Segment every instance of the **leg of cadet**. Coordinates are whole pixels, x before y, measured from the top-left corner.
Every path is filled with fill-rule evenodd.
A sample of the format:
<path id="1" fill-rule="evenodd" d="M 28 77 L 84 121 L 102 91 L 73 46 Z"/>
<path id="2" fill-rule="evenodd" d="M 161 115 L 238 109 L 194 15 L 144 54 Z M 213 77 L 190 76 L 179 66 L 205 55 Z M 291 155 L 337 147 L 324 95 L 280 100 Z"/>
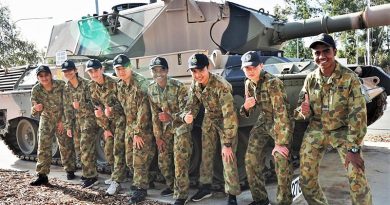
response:
<path id="1" fill-rule="evenodd" d="M 347 173 L 349 181 L 350 189 L 350 193 L 353 205 L 371 205 L 372 203 L 372 197 L 370 189 L 365 173 L 358 170 L 350 163 L 347 169 Z M 347 153 L 347 149 L 345 147 L 341 146 L 336 148 L 339 154 L 342 163 L 343 165 L 345 161 L 345 157 Z"/>
<path id="2" fill-rule="evenodd" d="M 173 190 L 174 177 L 173 150 L 174 135 L 169 133 L 170 134 L 164 134 L 162 137 L 165 143 L 165 148 L 164 152 L 158 152 L 158 164 L 161 172 L 165 179 L 167 187 Z"/>
<path id="3" fill-rule="evenodd" d="M 306 131 L 303 140 L 300 151 L 300 185 L 304 196 L 309 205 L 324 205 L 328 204 L 328 203 L 320 186 L 319 181 L 319 166 L 322 159 L 324 155 L 325 150 L 322 144 L 323 134 L 321 131 Z"/>
<path id="4" fill-rule="evenodd" d="M 97 130 L 97 126 L 94 120 L 96 120 L 94 118 L 90 117 L 89 118 L 83 119 L 81 130 L 80 148 L 81 150 L 81 161 L 83 165 L 83 169 L 82 169 L 84 177 L 89 178 L 97 177 L 96 162 L 96 146 Z"/>
<path id="5" fill-rule="evenodd" d="M 255 128 L 251 130 L 248 143 L 248 147 L 246 152 L 245 159 L 246 171 L 249 185 L 253 200 L 257 202 L 264 202 L 268 201 L 268 197 L 267 192 L 265 188 L 265 182 L 263 174 L 263 170 L 265 165 L 265 147 L 269 140 L 269 136 L 262 130 Z"/>
<path id="6" fill-rule="evenodd" d="M 188 199 L 190 181 L 189 180 L 189 170 L 192 151 L 192 145 L 193 147 L 191 133 L 189 130 L 188 132 L 184 133 L 180 135 L 175 135 L 174 140 L 174 155 L 175 173 L 174 190 L 174 194 L 173 198 L 178 199 Z"/>
<path id="7" fill-rule="evenodd" d="M 125 146 L 126 152 L 125 150 L 126 164 L 127 166 L 130 171 L 131 172 L 133 173 L 133 137 L 133 131 L 132 126 L 131 128 L 129 121 L 126 125 L 125 140 Z"/>
<path id="8" fill-rule="evenodd" d="M 54 133 L 56 128 L 55 123 L 52 123 L 50 119 L 47 119 L 43 117 L 41 117 L 39 122 L 38 137 L 39 141 L 38 146 L 38 157 L 36 167 L 36 172 L 39 174 L 43 174 L 48 175 L 50 172 L 50 168 L 52 157 L 52 146 Z"/>
<path id="9" fill-rule="evenodd" d="M 199 181 L 201 185 L 211 185 L 212 181 L 214 164 L 214 160 L 216 149 L 217 137 L 217 133 L 210 118 L 206 115 L 205 114 L 204 119 L 202 125 L 202 157 L 200 167 L 200 176 Z"/>
<path id="10" fill-rule="evenodd" d="M 236 159 L 232 162 L 228 163 L 223 160 L 223 166 L 224 170 L 223 172 L 225 183 L 225 192 L 228 194 L 234 195 L 236 196 L 240 194 L 241 192 L 238 174 L 237 164 L 237 160 L 236 157 L 234 158 Z M 235 156 L 236 156 L 238 138 L 234 136 L 232 143 L 232 147 L 234 155 Z M 221 139 L 221 146 L 223 146 L 222 141 Z M 222 132 L 220 135 L 221 136 Z"/>
<path id="11" fill-rule="evenodd" d="M 59 134 L 56 130 L 56 136 L 58 141 L 59 149 L 61 157 L 62 164 L 66 172 L 75 172 L 76 170 L 76 156 L 74 146 L 73 139 L 69 137 L 66 135 L 66 131 L 65 130 L 63 134 Z"/>
<path id="12" fill-rule="evenodd" d="M 114 158 L 114 146 L 115 130 L 115 126 L 113 125 L 110 126 L 111 130 L 111 131 L 114 136 L 110 137 L 104 139 L 105 144 L 104 145 L 104 150 L 105 158 L 107 161 L 107 162 L 111 167 L 111 171 L 113 171 L 114 163 L 115 159 Z M 111 121 L 110 123 L 112 124 L 113 122 Z"/>
<path id="13" fill-rule="evenodd" d="M 133 147 L 133 162 L 134 172 L 133 181 L 133 185 L 139 188 L 146 189 L 144 190 L 148 189 L 149 177 L 149 168 L 152 160 L 154 156 L 155 148 L 154 144 L 155 144 L 152 140 L 153 136 L 150 134 L 146 134 L 148 135 L 142 136 L 144 140 L 145 143 L 143 147 L 144 148 L 138 149 L 135 147 Z"/>
<path id="14" fill-rule="evenodd" d="M 290 154 L 288 158 L 287 159 L 283 157 L 280 153 L 276 152 L 275 152 L 274 156 L 275 164 L 275 170 L 277 178 L 278 187 L 277 188 L 277 203 L 280 205 L 290 205 L 292 202 L 291 184 L 292 180 L 292 163 L 290 163 L 291 155 L 291 150 L 289 147 L 290 153 Z"/>
<path id="15" fill-rule="evenodd" d="M 116 119 L 115 125 L 114 142 L 114 170 L 111 175 L 111 179 L 119 183 L 119 182 L 123 182 L 125 177 L 125 170 L 126 165 L 125 154 L 125 117 L 121 116 Z"/>

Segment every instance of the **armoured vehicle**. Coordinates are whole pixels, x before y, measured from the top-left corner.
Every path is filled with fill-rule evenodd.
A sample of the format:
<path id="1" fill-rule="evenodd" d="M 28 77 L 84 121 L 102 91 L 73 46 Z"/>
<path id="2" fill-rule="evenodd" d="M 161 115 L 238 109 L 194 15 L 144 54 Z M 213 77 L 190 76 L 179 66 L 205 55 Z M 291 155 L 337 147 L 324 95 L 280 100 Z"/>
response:
<path id="1" fill-rule="evenodd" d="M 212 62 L 211 72 L 223 75 L 233 86 L 235 105 L 238 109 L 244 102 L 244 75 L 240 68 L 240 55 L 250 50 L 257 50 L 265 61 L 265 69 L 284 81 L 291 109 L 296 107 L 298 94 L 308 73 L 317 68 L 312 61 L 294 62 L 283 56 L 282 45 L 286 40 L 315 35 L 323 32 L 328 33 L 386 25 L 390 25 L 390 4 L 371 7 L 362 12 L 332 17 L 327 16 L 296 22 L 282 22 L 261 10 L 256 10 L 231 2 L 220 3 L 189 0 L 165 0 L 148 4 L 122 4 L 113 7 L 112 13 L 105 12 L 101 15 L 84 17 L 80 20 L 68 21 L 53 27 L 46 58 L 50 60 L 61 59 L 62 55 L 77 62 L 80 75 L 84 75 L 84 63 L 91 57 L 107 62 L 106 71 L 111 72 L 109 61 L 118 54 L 123 53 L 130 57 L 135 71 L 150 77 L 148 66 L 150 59 L 157 55 L 164 57 L 169 61 L 171 76 L 190 83 L 190 74 L 187 70 L 187 60 L 191 54 L 201 52 L 209 55 Z M 4 141 L 14 153 L 22 159 L 35 160 L 37 148 L 37 119 L 30 118 L 30 89 L 36 83 L 34 66 L 26 66 L 0 71 L 0 133 Z M 375 122 L 382 114 L 386 106 L 386 98 L 390 91 L 390 77 L 380 68 L 373 66 L 350 67 L 359 74 L 365 84 L 363 89 L 366 91 L 369 123 Z M 248 140 L 248 134 L 257 117 L 254 116 L 248 119 L 239 118 L 239 143 L 237 155 L 240 179 L 245 180 L 244 156 Z M 196 171 L 200 162 L 201 151 L 199 122 L 203 116 L 199 115 L 193 131 L 194 147 L 191 170 L 192 176 L 196 176 Z M 293 153 L 297 155 L 307 122 L 296 120 L 293 141 Z M 99 139 L 98 156 L 100 172 L 109 170 L 104 164 L 105 159 L 101 147 L 103 140 Z M 216 159 L 215 180 L 222 180 L 222 163 Z M 53 70 L 58 79 L 62 77 L 58 64 Z M 267 173 L 272 170 L 272 162 L 269 162 Z M 53 161 L 60 163 L 58 157 Z M 53 147 L 54 156 L 57 148 Z"/>

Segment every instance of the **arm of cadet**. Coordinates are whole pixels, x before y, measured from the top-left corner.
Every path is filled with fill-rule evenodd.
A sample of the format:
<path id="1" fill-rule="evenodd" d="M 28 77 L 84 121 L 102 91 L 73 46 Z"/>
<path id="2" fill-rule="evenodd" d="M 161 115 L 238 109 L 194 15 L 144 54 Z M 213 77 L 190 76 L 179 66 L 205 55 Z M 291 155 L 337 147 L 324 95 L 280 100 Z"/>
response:
<path id="1" fill-rule="evenodd" d="M 350 95 L 348 99 L 348 128 L 347 142 L 348 140 L 347 147 L 349 149 L 355 147 L 360 146 L 365 135 L 367 131 L 367 113 L 365 101 L 364 97 L 361 90 L 361 84 L 357 77 L 356 77 L 351 80 Z"/>
<path id="2" fill-rule="evenodd" d="M 191 87 L 188 93 L 188 100 L 184 109 L 179 115 L 182 122 L 186 123 L 184 119 L 184 118 L 190 111 L 193 116 L 194 120 L 195 119 L 200 109 L 200 106 L 201 102 L 197 97 L 195 93 L 195 90 L 194 85 L 191 85 Z"/>
<path id="3" fill-rule="evenodd" d="M 176 113 L 171 113 L 171 117 L 174 119 L 172 120 L 178 122 L 182 123 L 181 112 L 182 114 L 181 110 L 185 110 L 188 100 L 188 95 L 189 95 L 187 87 L 183 84 L 181 84 L 178 91 L 178 95 L 179 111 Z"/>
<path id="4" fill-rule="evenodd" d="M 294 114 L 293 115 L 295 120 L 305 120 L 309 118 L 312 114 L 312 112 L 310 111 L 308 112 L 310 113 L 305 116 L 302 112 L 301 104 L 305 101 L 305 97 L 306 93 L 307 95 L 310 93 L 308 93 L 309 75 L 305 78 L 304 84 L 299 94 L 298 100 L 298 104 L 297 102 L 298 107 L 294 110 Z"/>
<path id="5" fill-rule="evenodd" d="M 231 89 L 226 88 L 221 90 L 219 96 L 219 103 L 221 106 L 222 111 L 223 119 L 224 137 L 223 135 L 222 140 L 223 144 L 230 143 L 232 143 L 232 139 L 236 137 L 237 137 L 238 121 L 237 115 L 235 110 L 233 101 L 234 101 L 233 97 L 231 93 Z"/>
<path id="6" fill-rule="evenodd" d="M 249 87 L 250 80 L 248 78 L 245 82 L 244 104 L 241 106 L 239 112 L 240 116 L 247 118 L 254 112 L 254 109 L 255 105 L 247 110 L 244 105 L 245 105 L 246 102 L 250 97 L 255 95 L 254 90 Z"/>
<path id="7" fill-rule="evenodd" d="M 272 133 L 274 133 L 275 137 L 275 144 L 280 145 L 286 145 L 290 144 L 292 128 L 288 113 L 288 105 L 287 98 L 283 84 L 283 82 L 279 79 L 275 78 L 275 79 L 271 81 L 270 92 L 270 97 L 273 110 L 274 117 L 274 121 L 272 129 Z"/>
<path id="8" fill-rule="evenodd" d="M 68 92 L 64 89 L 63 95 L 63 99 L 64 115 L 64 120 L 63 122 L 65 130 L 72 129 L 72 123 L 75 117 L 73 108 L 72 103 L 72 99 Z"/>
<path id="9" fill-rule="evenodd" d="M 40 104 L 38 93 L 37 89 L 35 88 L 37 87 L 34 87 L 31 92 L 31 106 L 32 104 L 31 109 L 31 116 L 34 117 L 38 117 L 40 112 L 42 111 L 39 111 L 35 110 L 35 106 L 36 104 Z"/>
<path id="10" fill-rule="evenodd" d="M 146 122 L 150 122 L 151 114 L 149 101 L 146 93 L 140 90 L 138 90 L 136 95 L 138 110 L 137 114 L 136 125 L 134 128 L 134 135 L 139 135 L 137 136 L 143 137 L 146 133 L 147 135 L 147 129 L 148 123 L 144 123 Z"/>
<path id="11" fill-rule="evenodd" d="M 158 114 L 160 111 L 160 109 L 157 104 L 153 102 L 151 94 L 152 92 L 150 88 L 148 91 L 148 94 L 152 119 L 152 125 L 153 133 L 156 139 L 161 139 L 162 134 L 162 130 L 161 123 L 159 119 Z"/>

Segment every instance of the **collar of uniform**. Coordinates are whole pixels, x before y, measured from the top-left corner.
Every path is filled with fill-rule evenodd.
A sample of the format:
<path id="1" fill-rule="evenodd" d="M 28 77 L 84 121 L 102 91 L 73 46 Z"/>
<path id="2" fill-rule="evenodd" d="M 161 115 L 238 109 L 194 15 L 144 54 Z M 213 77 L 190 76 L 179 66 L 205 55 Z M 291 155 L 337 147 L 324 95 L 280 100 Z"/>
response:
<path id="1" fill-rule="evenodd" d="M 336 62 L 336 66 L 331 76 L 329 77 L 328 82 L 323 82 L 322 74 L 321 73 L 320 68 L 316 68 L 318 69 L 315 71 L 315 77 L 320 84 L 325 83 L 333 83 L 333 79 L 337 79 L 341 78 L 341 72 L 340 65 L 337 60 Z"/>

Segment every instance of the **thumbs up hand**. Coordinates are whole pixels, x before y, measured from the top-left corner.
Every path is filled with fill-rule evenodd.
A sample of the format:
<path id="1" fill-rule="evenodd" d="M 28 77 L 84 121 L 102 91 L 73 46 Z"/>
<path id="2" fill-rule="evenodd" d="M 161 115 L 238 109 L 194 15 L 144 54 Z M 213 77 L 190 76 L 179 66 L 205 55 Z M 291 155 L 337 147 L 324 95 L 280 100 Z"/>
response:
<path id="1" fill-rule="evenodd" d="M 310 113 L 310 102 L 308 94 L 306 92 L 305 96 L 305 100 L 301 103 L 301 112 L 305 117 L 309 115 Z"/>
<path id="2" fill-rule="evenodd" d="M 191 124 L 193 121 L 193 115 L 191 113 L 191 111 L 189 112 L 185 115 L 184 120 L 187 124 Z"/>

